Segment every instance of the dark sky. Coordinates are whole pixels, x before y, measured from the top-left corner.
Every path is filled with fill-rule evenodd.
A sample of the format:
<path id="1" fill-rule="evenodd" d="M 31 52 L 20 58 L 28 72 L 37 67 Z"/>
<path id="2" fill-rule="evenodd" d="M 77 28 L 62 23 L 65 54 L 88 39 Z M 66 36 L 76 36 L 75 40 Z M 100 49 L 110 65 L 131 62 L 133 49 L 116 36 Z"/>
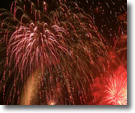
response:
<path id="1" fill-rule="evenodd" d="M 13 0 L 1 0 L 0 3 L 0 8 L 3 8 L 10 9 L 11 4 Z"/>

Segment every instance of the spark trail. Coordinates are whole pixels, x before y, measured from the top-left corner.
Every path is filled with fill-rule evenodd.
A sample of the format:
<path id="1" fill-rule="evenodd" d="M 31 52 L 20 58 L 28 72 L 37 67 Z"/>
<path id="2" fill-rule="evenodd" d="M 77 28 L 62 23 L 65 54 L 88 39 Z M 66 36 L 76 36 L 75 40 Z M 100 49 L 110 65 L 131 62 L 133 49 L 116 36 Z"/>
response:
<path id="1" fill-rule="evenodd" d="M 67 104 L 87 104 L 88 96 L 88 92 L 92 91 L 92 84 L 97 76 L 101 77 L 101 73 L 103 73 L 106 69 L 106 65 L 108 58 L 108 52 L 105 43 L 106 41 L 98 31 L 97 27 L 94 24 L 94 22 L 90 15 L 88 14 L 75 3 L 73 2 L 67 2 L 66 0 L 57 2 L 58 7 L 54 10 L 50 11 L 49 12 L 47 3 L 43 0 L 14 0 L 11 5 L 10 12 L 4 9 L 0 9 L 0 22 L 1 26 L 0 28 L 1 32 L 0 41 L 0 56 L 5 60 L 0 60 L 0 65 L 3 69 L 2 70 L 2 75 L 0 83 L 1 83 L 0 88 L 3 94 L 3 98 L 4 104 L 24 104 L 28 105 L 35 104 L 45 104 L 51 105 L 58 104 L 62 105 Z M 4 52 L 4 56 L 1 56 L 3 54 Z"/>

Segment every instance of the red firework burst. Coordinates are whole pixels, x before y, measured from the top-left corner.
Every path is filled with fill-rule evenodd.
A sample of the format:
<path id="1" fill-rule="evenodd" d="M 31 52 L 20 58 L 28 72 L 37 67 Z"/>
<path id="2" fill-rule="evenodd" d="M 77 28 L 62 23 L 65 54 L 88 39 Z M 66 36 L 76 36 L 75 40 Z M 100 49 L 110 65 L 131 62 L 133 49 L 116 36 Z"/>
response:
<path id="1" fill-rule="evenodd" d="M 97 78 L 96 78 L 94 83 L 93 86 L 93 96 L 95 97 L 95 101 L 93 101 L 97 104 L 102 105 L 127 105 L 127 71 L 123 66 L 119 66 L 116 70 L 117 71 L 113 72 L 109 71 L 108 73 L 109 74 L 105 76 L 107 77 Z"/>

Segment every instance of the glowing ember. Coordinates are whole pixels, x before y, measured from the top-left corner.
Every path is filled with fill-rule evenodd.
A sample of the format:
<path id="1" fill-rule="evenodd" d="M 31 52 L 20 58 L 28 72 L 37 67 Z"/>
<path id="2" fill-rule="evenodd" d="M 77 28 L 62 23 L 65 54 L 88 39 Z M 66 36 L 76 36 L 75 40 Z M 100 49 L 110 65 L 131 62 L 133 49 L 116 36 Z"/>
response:
<path id="1" fill-rule="evenodd" d="M 48 105 L 55 105 L 55 102 L 51 100 L 52 101 L 48 102 Z"/>

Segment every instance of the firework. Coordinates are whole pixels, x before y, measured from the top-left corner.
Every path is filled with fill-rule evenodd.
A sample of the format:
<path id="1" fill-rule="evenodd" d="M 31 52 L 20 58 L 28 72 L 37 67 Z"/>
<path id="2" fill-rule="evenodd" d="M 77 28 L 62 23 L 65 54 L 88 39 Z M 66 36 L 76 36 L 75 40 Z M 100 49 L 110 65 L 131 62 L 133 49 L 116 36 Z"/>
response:
<path id="1" fill-rule="evenodd" d="M 62 2 L 63 1 L 58 2 L 59 6 L 55 11 L 48 12 L 47 7 L 47 3 L 41 0 L 37 0 L 37 3 L 30 0 L 16 0 L 12 3 L 10 12 L 3 9 L 0 10 L 1 26 L 1 43 L 6 44 L 5 54 L 4 67 L 1 81 L 3 93 L 3 99 L 5 104 L 50 104 L 48 105 L 57 104 L 85 104 L 87 99 L 87 95 L 88 87 L 97 75 L 102 72 L 103 68 L 105 68 L 104 63 L 101 59 L 102 57 L 107 58 L 107 51 L 105 46 L 103 42 L 105 42 L 104 38 L 98 32 L 91 17 L 87 14 L 75 3 L 69 2 L 70 7 L 66 6 L 66 1 Z"/>
<path id="2" fill-rule="evenodd" d="M 96 77 L 95 82 L 93 86 L 93 96 L 95 97 L 94 101 L 96 104 L 103 105 L 127 105 L 127 72 L 125 68 L 123 66 L 119 66 L 116 70 L 117 71 L 112 72 L 110 71 L 106 74 L 109 74 L 101 78 L 97 78 Z"/>

